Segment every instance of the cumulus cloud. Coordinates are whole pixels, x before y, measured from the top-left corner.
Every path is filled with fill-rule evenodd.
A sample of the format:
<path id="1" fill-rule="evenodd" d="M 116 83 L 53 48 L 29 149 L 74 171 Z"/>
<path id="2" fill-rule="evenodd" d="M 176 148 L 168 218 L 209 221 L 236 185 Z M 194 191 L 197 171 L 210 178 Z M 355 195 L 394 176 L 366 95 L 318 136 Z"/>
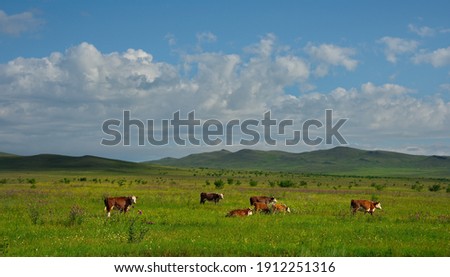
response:
<path id="1" fill-rule="evenodd" d="M 446 47 L 448 48 L 441 48 L 436 50 L 432 52 L 429 52 L 423 51 L 417 54 L 413 57 L 413 62 L 417 64 L 424 63 L 428 63 L 432 65 L 434 67 L 441 67 L 445 66 L 450 65 L 450 47 Z"/>
<path id="2" fill-rule="evenodd" d="M 414 52 L 417 48 L 419 44 L 417 41 L 412 40 L 408 40 L 400 38 L 386 36 L 386 37 L 381 38 L 378 42 L 384 44 L 385 46 L 385 50 L 384 50 L 386 57 L 387 60 L 392 63 L 396 63 L 397 61 L 398 56 L 403 54 L 410 53 Z"/>
<path id="3" fill-rule="evenodd" d="M 261 119 L 266 110 L 271 110 L 275 119 L 292 119 L 299 123 L 309 119 L 324 120 L 324 109 L 332 109 L 335 117 L 349 119 L 343 134 L 352 143 L 368 137 L 381 141 L 396 137 L 441 135 L 450 132 L 450 104 L 437 96 L 427 99 L 416 98 L 412 89 L 396 84 L 375 84 L 370 82 L 351 88 L 338 87 L 329 91 L 292 94 L 287 87 L 308 85 L 311 74 L 311 64 L 306 58 L 282 49 L 273 35 L 269 35 L 247 48 L 246 54 L 206 52 L 182 55 L 180 64 L 156 62 L 151 54 L 142 49 L 129 49 L 123 52 L 104 53 L 91 44 L 85 42 L 61 52 L 55 52 L 41 58 L 18 58 L 0 65 L 0 135 L 2 145 L 12 152 L 22 153 L 24 145 L 33 153 L 92 154 L 121 157 L 136 155 L 133 159 L 146 159 L 143 148 L 135 147 L 110 148 L 100 146 L 99 142 L 104 136 L 101 129 L 103 121 L 113 118 L 121 119 L 124 110 L 130 110 L 131 116 L 145 121 L 149 119 L 171 119 L 174 112 L 178 111 L 185 119 L 188 112 L 195 110 L 197 118 L 203 120 L 214 118 L 225 122 L 230 119 Z M 328 66 L 340 66 L 352 71 L 357 65 L 353 50 L 329 45 L 309 46 L 310 54 L 315 57 L 323 51 L 322 63 Z M 164 148 L 160 156 L 180 155 L 179 148 Z M 156 149 L 149 147 L 145 149 L 149 153 Z"/>
<path id="4" fill-rule="evenodd" d="M 428 37 L 433 36 L 436 34 L 436 30 L 432 28 L 425 26 L 418 27 L 413 24 L 409 24 L 408 27 L 409 31 L 414 33 L 422 37 Z"/>
<path id="5" fill-rule="evenodd" d="M 199 43 L 206 42 L 210 43 L 218 41 L 217 40 L 217 36 L 210 32 L 200 32 L 202 33 L 197 33 L 197 35 L 196 36 Z"/>
<path id="6" fill-rule="evenodd" d="M 373 137 L 382 138 L 387 135 L 391 137 L 413 136 L 427 136 L 431 131 L 443 134 L 449 130 L 450 117 L 450 102 L 446 102 L 438 97 L 426 100 L 413 97 L 413 90 L 397 84 L 388 84 L 378 85 L 368 82 L 357 88 L 348 88 L 338 87 L 330 92 L 320 93 L 312 93 L 293 98 L 288 98 L 281 104 L 280 109 L 303 112 L 305 116 L 315 116 L 319 118 L 324 109 L 332 109 L 340 117 L 349 119 L 347 129 L 349 136 L 363 136 L 368 132 Z"/>
<path id="7" fill-rule="evenodd" d="M 323 76 L 327 74 L 330 66 L 343 66 L 347 70 L 351 71 L 355 69 L 359 62 L 351 57 L 357 54 L 355 50 L 351 48 L 341 47 L 331 44 L 322 44 L 318 46 L 313 45 L 310 44 L 304 49 L 314 58 L 320 62 L 316 70 L 316 74 L 319 76 Z"/>
<path id="8" fill-rule="evenodd" d="M 26 32 L 33 31 L 43 24 L 43 20 L 36 17 L 34 13 L 30 12 L 25 12 L 17 14 L 9 15 L 1 9 L 0 11 L 0 33 L 8 35 L 18 36 L 19 35 Z"/>

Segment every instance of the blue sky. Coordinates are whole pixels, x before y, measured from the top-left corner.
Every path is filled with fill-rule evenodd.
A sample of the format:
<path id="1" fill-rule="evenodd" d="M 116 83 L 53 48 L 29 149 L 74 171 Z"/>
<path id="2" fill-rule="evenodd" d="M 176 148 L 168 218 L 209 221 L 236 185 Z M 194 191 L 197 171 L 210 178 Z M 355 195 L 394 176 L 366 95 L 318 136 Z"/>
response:
<path id="1" fill-rule="evenodd" d="M 444 1 L 128 1 L 2 1 L 0 7 L 0 151 L 26 155 L 45 153 L 76 155 L 92 154 L 107 157 L 139 161 L 226 148 L 233 151 L 244 147 L 238 144 L 210 146 L 185 145 L 145 146 L 131 145 L 102 146 L 99 141 L 108 136 L 101 130 L 104 120 L 122 117 L 124 110 L 130 110 L 132 117 L 142 121 L 170 119 L 177 110 L 184 118 L 192 110 L 202 122 L 214 118 L 225 123 L 231 119 L 260 119 L 268 109 L 276 119 L 291 119 L 296 122 L 295 129 L 308 119 L 324 120 L 325 109 L 332 109 L 336 120 L 346 117 L 347 121 L 341 130 L 350 147 L 391 150 L 414 154 L 450 155 L 450 2 Z M 284 146 L 281 139 L 275 146 L 262 142 L 251 148 L 271 150 L 276 149 L 297 152 L 333 147 L 327 144 Z M 312 136 L 320 136 L 322 131 L 311 128 Z M 243 135 L 235 133 L 237 141 Z M 138 131 L 132 129 L 132 138 Z"/>

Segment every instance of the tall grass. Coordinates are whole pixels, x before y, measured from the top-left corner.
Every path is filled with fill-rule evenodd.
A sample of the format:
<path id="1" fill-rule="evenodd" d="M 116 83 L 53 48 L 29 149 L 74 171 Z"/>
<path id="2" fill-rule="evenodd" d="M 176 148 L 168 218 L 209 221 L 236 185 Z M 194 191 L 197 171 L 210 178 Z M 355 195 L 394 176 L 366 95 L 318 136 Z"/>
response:
<path id="1" fill-rule="evenodd" d="M 227 171 L 221 175 L 224 180 L 232 178 L 234 182 L 227 182 L 219 188 L 207 184 L 206 180 L 216 172 L 196 170 L 194 177 L 189 171 L 173 172 L 134 176 L 103 176 L 96 173 L 72 176 L 44 173 L 19 177 L 36 179 L 35 188 L 31 188 L 29 183 L 16 181 L 18 177 L 11 174 L 0 177 L 8 181 L 0 185 L 0 256 L 450 256 L 450 213 L 450 194 L 445 191 L 416 190 L 411 187 L 415 179 L 377 178 L 376 183 L 383 184 L 383 189 L 379 190 L 372 186 L 373 179 L 361 177 L 345 177 L 310 175 L 266 174 L 254 174 L 247 172 Z M 242 218 L 229 218 L 224 215 L 232 209 L 249 207 L 249 196 L 271 194 L 291 208 L 292 213 L 271 215 L 259 214 Z M 102 195 L 133 195 L 139 197 L 134 209 L 125 214 L 113 211 L 110 218 L 105 217 Z M 355 198 L 381 201 L 383 210 L 377 210 L 373 216 L 361 213 L 350 215 L 350 200 Z M 200 191 L 218 189 L 225 197 L 217 204 L 208 202 L 203 205 L 199 204 Z M 272 186 L 282 181 L 291 184 L 300 184 L 303 180 L 308 186 Z M 421 179 L 420 183 L 427 187 L 437 184 L 435 179 Z M 258 181 L 257 187 L 249 184 L 251 180 Z M 66 177 L 70 182 L 59 182 Z"/>

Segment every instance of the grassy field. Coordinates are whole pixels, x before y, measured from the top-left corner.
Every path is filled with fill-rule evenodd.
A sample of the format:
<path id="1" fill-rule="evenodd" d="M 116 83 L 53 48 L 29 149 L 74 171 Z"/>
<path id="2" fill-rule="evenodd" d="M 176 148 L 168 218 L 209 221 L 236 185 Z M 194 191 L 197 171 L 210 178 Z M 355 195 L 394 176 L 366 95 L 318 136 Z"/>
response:
<path id="1" fill-rule="evenodd" d="M 450 179 L 360 177 L 315 175 L 253 171 L 198 169 L 180 169 L 156 167 L 151 170 L 136 171 L 131 173 L 114 173 L 103 171 L 46 171 L 24 172 L 6 171 L 0 172 L 0 256 L 69 256 L 234 256 L 404 256 L 450 256 Z M 244 218 L 230 218 L 224 216 L 229 210 L 249 207 L 249 198 L 253 195 L 272 195 L 292 209 L 291 214 L 258 214 Z M 105 195 L 119 196 L 132 194 L 138 196 L 138 202 L 128 214 L 112 213 L 111 218 L 106 217 L 102 200 Z M 373 216 L 361 213 L 351 216 L 349 204 L 351 199 L 371 199 L 381 201 L 383 210 L 377 210 Z M 203 205 L 199 204 L 199 194 L 203 191 L 216 191 L 224 194 L 224 199 L 216 205 L 209 202 Z"/>

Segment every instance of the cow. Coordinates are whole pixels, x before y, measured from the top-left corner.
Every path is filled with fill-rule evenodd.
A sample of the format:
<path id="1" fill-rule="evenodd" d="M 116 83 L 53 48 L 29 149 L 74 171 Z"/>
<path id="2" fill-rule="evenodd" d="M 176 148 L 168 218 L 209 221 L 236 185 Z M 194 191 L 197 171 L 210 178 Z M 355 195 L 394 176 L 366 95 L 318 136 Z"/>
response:
<path id="1" fill-rule="evenodd" d="M 254 211 L 257 212 L 262 212 L 267 214 L 271 213 L 271 209 L 270 209 L 268 204 L 261 202 L 256 202 L 252 205 L 254 206 Z"/>
<path id="2" fill-rule="evenodd" d="M 224 198 L 223 194 L 213 193 L 208 193 L 202 192 L 200 195 L 200 204 L 204 204 L 206 201 L 206 200 L 210 201 L 214 201 L 215 204 L 218 204 L 216 203 L 220 201 L 219 200 Z"/>
<path id="3" fill-rule="evenodd" d="M 272 211 L 273 213 L 280 212 L 285 212 L 289 213 L 291 212 L 289 207 L 287 205 L 279 203 L 276 203 L 272 205 Z"/>
<path id="4" fill-rule="evenodd" d="M 249 216 L 253 214 L 252 210 L 249 208 L 245 209 L 238 209 L 230 211 L 226 216 L 227 217 L 240 217 Z"/>
<path id="5" fill-rule="evenodd" d="M 266 203 L 264 204 L 276 203 L 277 201 L 274 197 L 260 196 L 253 196 L 251 197 L 250 198 L 250 205 L 252 206 L 255 204 L 253 203 L 259 202 Z"/>
<path id="6" fill-rule="evenodd" d="M 367 200 L 351 200 L 351 205 L 352 213 L 355 214 L 357 210 L 362 211 L 364 211 L 364 213 L 370 213 L 372 216 L 375 209 L 382 209 L 381 207 L 381 203 Z"/>
<path id="7" fill-rule="evenodd" d="M 115 208 L 122 212 L 126 213 L 134 203 L 135 205 L 137 197 L 135 196 L 130 196 L 126 197 L 124 196 L 122 197 L 106 197 L 104 198 L 105 210 L 107 212 L 107 216 L 110 217 L 110 214 L 111 210 Z"/>

